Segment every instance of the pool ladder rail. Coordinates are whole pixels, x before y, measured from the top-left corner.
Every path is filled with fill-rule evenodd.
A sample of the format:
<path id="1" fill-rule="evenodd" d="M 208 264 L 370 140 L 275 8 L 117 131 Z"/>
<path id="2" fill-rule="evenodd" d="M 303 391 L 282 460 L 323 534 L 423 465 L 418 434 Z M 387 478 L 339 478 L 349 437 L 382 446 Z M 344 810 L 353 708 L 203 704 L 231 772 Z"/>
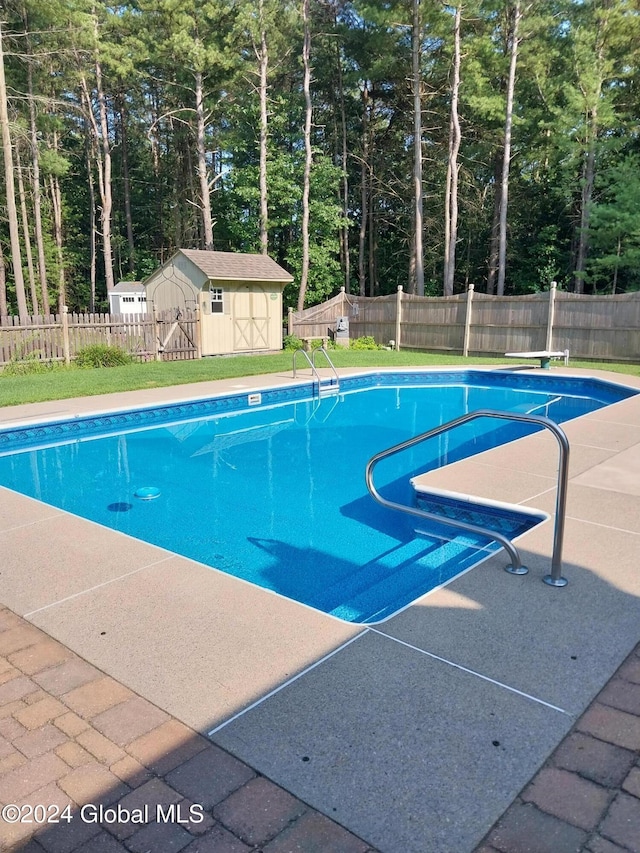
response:
<path id="1" fill-rule="evenodd" d="M 373 471 L 378 462 L 430 438 L 441 434 L 468 422 L 483 417 L 518 421 L 538 425 L 551 431 L 557 439 L 559 446 L 559 464 L 551 573 L 544 576 L 543 580 L 548 586 L 563 587 L 569 582 L 562 576 L 562 552 L 565 522 L 569 459 L 569 444 L 566 434 L 555 422 L 546 416 L 486 409 L 473 411 L 391 447 L 373 456 L 367 464 L 365 476 L 367 488 L 374 499 L 385 507 L 425 519 L 456 527 L 464 531 L 485 537 L 499 543 L 509 555 L 511 562 L 504 570 L 515 575 L 525 574 L 529 571 L 522 563 L 519 551 L 513 542 L 499 532 L 387 500 L 376 489 L 373 479 Z"/>
<path id="2" fill-rule="evenodd" d="M 296 349 L 293 354 L 293 378 L 296 378 L 297 373 L 296 368 L 296 358 L 301 352 L 311 369 L 319 397 L 323 394 L 335 394 L 339 393 L 340 383 L 339 376 L 335 367 L 325 347 L 321 346 L 313 349 L 311 356 L 303 349 Z M 323 378 L 319 373 L 316 364 L 317 353 L 322 353 L 333 375 L 327 378 Z"/>

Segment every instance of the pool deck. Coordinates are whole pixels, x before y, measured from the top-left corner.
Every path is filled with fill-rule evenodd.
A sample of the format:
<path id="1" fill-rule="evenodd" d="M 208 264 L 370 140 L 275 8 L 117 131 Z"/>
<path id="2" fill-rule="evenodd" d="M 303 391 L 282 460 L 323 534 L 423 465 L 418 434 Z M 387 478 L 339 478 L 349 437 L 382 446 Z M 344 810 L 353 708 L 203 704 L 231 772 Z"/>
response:
<path id="1" fill-rule="evenodd" d="M 500 553 L 382 623 L 366 627 L 348 624 L 272 593 L 0 487 L 0 757 L 0 803 L 83 804 L 101 802 L 129 807 L 200 803 L 208 813 L 202 823 L 98 824 L 79 820 L 47 827 L 30 846 L 34 850 L 83 850 L 294 851 L 410 853 L 470 853 L 475 850 L 615 853 L 640 849 L 640 395 L 564 424 L 572 448 L 563 571 L 570 585 L 558 590 L 541 583 L 550 566 L 554 519 L 525 534 L 518 543 L 530 574 L 518 577 L 504 573 L 505 555 Z M 537 434 L 427 475 L 434 486 L 535 507 L 553 515 L 558 452 L 554 437 Z M 291 376 L 275 375 L 0 409 L 0 426 L 292 383 Z M 32 827 L 0 822 L 0 847 L 27 843 Z M 591 370 L 589 374 L 640 389 L 640 379 Z M 554 374 L 586 375 L 572 368 L 553 368 Z"/>

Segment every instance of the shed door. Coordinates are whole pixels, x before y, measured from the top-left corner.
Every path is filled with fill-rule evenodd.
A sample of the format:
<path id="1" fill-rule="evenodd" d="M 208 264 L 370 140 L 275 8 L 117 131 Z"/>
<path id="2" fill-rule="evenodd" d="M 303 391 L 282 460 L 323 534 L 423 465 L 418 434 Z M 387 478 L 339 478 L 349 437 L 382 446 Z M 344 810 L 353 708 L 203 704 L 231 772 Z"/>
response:
<path id="1" fill-rule="evenodd" d="M 256 285 L 248 285 L 238 289 L 234 295 L 234 309 L 233 313 L 234 333 L 234 350 L 238 351 L 269 348 L 269 317 L 268 313 L 269 301 L 263 287 Z"/>

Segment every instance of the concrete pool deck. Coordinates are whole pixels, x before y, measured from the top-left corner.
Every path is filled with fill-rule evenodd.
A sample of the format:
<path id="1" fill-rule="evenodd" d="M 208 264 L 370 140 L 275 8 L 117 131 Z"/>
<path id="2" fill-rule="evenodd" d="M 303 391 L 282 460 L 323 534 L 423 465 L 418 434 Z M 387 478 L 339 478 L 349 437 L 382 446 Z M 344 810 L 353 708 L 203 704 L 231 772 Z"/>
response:
<path id="1" fill-rule="evenodd" d="M 378 626 L 350 625 L 191 561 L 0 488 L 1 603 L 109 677 L 119 703 L 101 708 L 88 720 L 102 736 L 119 738 L 116 720 L 135 698 L 164 715 L 200 733 L 250 769 L 232 791 L 264 776 L 313 815 L 312 808 L 346 828 L 354 850 L 378 849 L 384 853 L 465 853 L 474 849 L 573 727 L 593 700 L 640 641 L 640 395 L 565 424 L 571 444 L 570 485 L 564 552 L 567 589 L 551 589 L 540 582 L 549 569 L 553 523 L 543 524 L 518 540 L 530 575 L 514 578 L 501 570 L 506 558 L 499 554 Z M 554 513 L 557 447 L 553 437 L 535 435 L 434 472 L 428 479 L 439 487 L 523 504 Z M 0 409 L 0 426 L 292 382 L 291 378 L 278 375 Z M 515 847 L 513 821 L 523 824 L 538 812 L 562 820 L 562 774 L 572 769 L 553 766 L 527 800 L 518 801 L 521 811 L 488 839 L 496 850 L 573 850 L 601 825 L 591 814 L 568 820 L 573 846 Z M 640 751 L 640 677 L 629 677 L 625 708 L 603 699 L 585 732 L 604 744 L 607 738 L 600 708 L 617 707 L 617 724 L 628 732 L 627 742 L 613 741 L 626 752 Z M 586 800 L 600 804 L 602 816 L 617 803 L 595 779 L 583 792 Z M 344 837 L 336 845 L 274 846 L 272 850 L 349 850 Z M 589 374 L 640 389 L 640 379 L 590 370 Z M 633 819 L 633 790 L 617 806 Z M 585 375 L 572 369 L 554 369 L 554 373 Z M 82 684 L 56 694 L 62 700 Z M 552 798 L 555 810 L 544 807 L 545 796 Z M 0 802 L 7 802 L 0 776 Z"/>

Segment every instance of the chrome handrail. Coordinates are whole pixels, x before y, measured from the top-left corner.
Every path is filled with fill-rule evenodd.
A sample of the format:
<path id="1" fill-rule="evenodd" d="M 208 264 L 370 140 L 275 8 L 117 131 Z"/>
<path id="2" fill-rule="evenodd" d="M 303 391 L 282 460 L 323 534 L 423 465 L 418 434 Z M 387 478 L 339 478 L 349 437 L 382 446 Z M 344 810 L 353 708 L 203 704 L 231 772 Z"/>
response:
<path id="1" fill-rule="evenodd" d="M 293 353 L 293 362 L 292 366 L 293 378 L 296 379 L 296 358 L 300 352 L 304 356 L 310 367 L 313 375 L 318 385 L 318 393 L 319 395 L 320 383 L 320 377 L 314 363 L 309 357 L 308 353 L 302 349 L 295 349 Z"/>
<path id="2" fill-rule="evenodd" d="M 337 390 L 339 388 L 340 380 L 336 369 L 327 351 L 323 345 L 314 349 L 312 352 L 311 360 L 314 367 L 315 365 L 316 354 L 320 351 L 323 353 L 335 377 Z"/>
<path id="3" fill-rule="evenodd" d="M 311 360 L 315 368 L 316 364 L 316 356 L 318 352 L 322 352 L 335 377 L 335 385 L 330 386 L 336 389 L 336 391 L 340 391 L 340 378 L 334 364 L 330 359 L 329 354 L 323 346 L 320 347 L 316 347 L 311 353 Z M 320 394 L 320 386 L 318 386 L 318 394 Z"/>
<path id="4" fill-rule="evenodd" d="M 497 532 L 456 520 L 446 518 L 385 499 L 379 494 L 373 482 L 373 469 L 380 460 L 409 448 L 427 439 L 443 433 L 477 418 L 485 417 L 527 422 L 547 428 L 554 434 L 559 444 L 559 463 L 553 549 L 551 573 L 543 577 L 545 583 L 552 586 L 563 587 L 569 582 L 562 576 L 562 552 L 566 509 L 569 457 L 569 444 L 566 434 L 557 424 L 548 417 L 522 413 L 497 411 L 486 409 L 468 413 L 380 452 L 372 457 L 367 464 L 365 475 L 367 487 L 373 498 L 386 507 L 488 537 L 502 545 L 511 559 L 511 566 L 507 566 L 506 570 L 515 574 L 525 574 L 528 570 L 522 565 L 518 549 L 508 538 Z"/>

